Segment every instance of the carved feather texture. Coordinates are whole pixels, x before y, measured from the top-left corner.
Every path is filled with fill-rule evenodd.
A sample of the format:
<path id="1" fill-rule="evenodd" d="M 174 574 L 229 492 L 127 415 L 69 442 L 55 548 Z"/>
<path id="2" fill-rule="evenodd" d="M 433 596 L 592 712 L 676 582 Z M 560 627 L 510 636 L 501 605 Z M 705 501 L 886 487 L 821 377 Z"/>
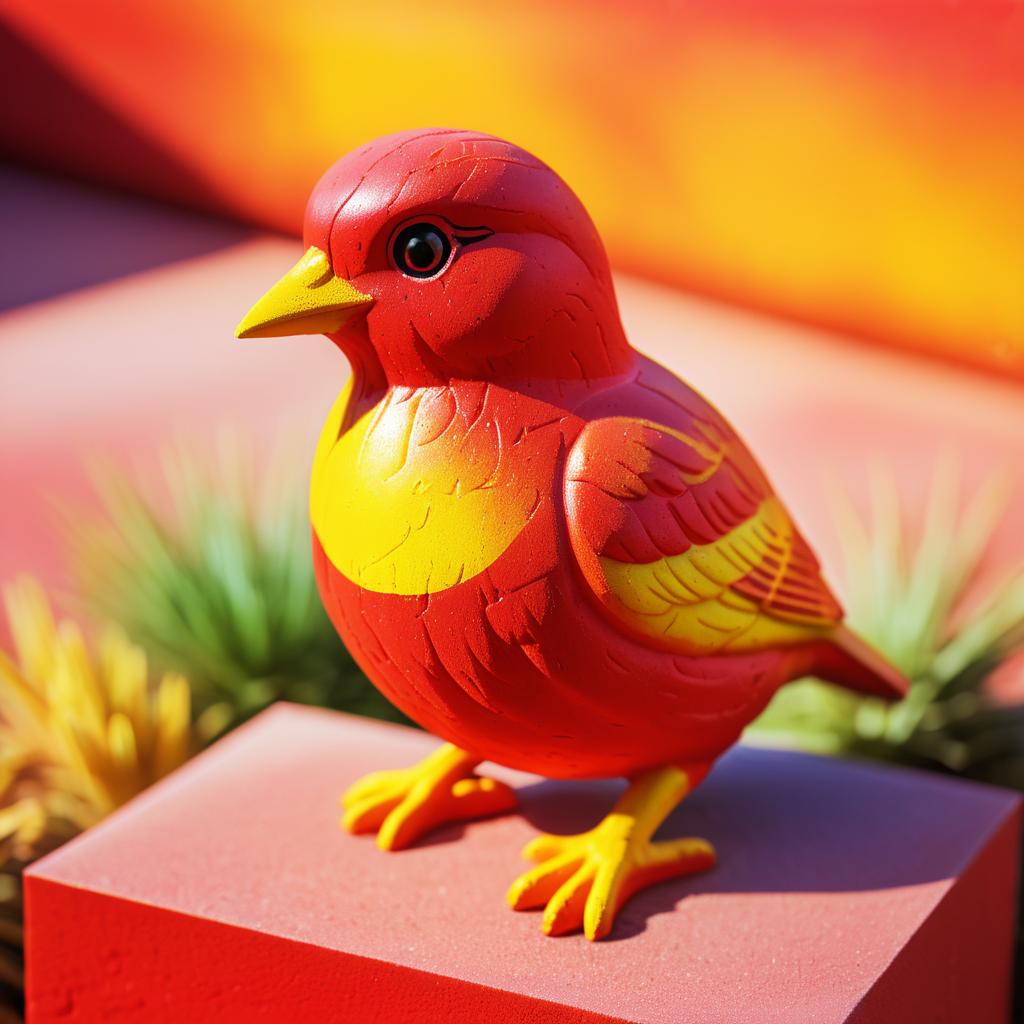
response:
<path id="1" fill-rule="evenodd" d="M 589 423 L 570 452 L 566 475 L 566 500 L 570 538 L 586 579 L 608 609 L 633 630 L 671 648 L 691 653 L 752 649 L 810 639 L 842 620 L 842 609 L 821 578 L 819 564 L 749 452 L 724 425 L 696 421 L 685 431 L 630 417 L 610 417 Z"/>

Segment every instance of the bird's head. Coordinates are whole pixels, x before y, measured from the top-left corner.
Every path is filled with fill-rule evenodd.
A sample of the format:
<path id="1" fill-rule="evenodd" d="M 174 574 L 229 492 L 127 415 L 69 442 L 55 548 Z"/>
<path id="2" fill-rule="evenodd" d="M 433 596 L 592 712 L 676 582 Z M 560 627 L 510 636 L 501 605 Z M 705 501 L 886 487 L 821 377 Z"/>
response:
<path id="1" fill-rule="evenodd" d="M 418 386 L 446 383 L 450 380 L 587 380 L 624 373 L 634 357 L 623 335 L 605 252 L 592 221 L 572 191 L 550 168 L 520 148 L 493 137 L 467 131 L 421 130 L 383 137 L 346 156 L 329 169 L 312 192 L 304 218 L 305 255 L 248 313 L 236 331 L 242 338 L 322 333 L 337 341 L 357 369 L 383 383 Z"/>

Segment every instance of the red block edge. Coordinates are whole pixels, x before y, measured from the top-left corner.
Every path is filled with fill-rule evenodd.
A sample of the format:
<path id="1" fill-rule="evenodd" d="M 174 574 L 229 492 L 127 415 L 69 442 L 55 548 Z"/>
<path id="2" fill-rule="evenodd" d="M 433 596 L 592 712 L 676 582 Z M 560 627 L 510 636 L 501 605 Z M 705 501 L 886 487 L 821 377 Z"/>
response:
<path id="1" fill-rule="evenodd" d="M 1011 994 L 1005 983 L 1012 975 L 1018 899 L 1021 822 L 1020 800 L 959 879 L 848 1018 L 848 1024 L 892 1024 L 896 1021 L 951 1021 L 956 1022 L 1009 1020 Z M 1006 900 L 1004 879 L 1014 878 L 1013 898 Z M 920 993 L 927 993 L 927 1004 L 920 1001 Z"/>
<path id="2" fill-rule="evenodd" d="M 28 961 L 26 990 L 35 994 L 27 1007 L 28 1021 L 102 1021 L 124 1019 L 180 1024 L 185 1013 L 190 1024 L 271 1021 L 421 1024 L 425 1021 L 480 1022 L 516 1021 L 525 1024 L 618 1024 L 614 1018 L 510 992 L 316 946 L 30 876 L 26 881 L 26 922 L 33 934 L 75 934 L 80 945 L 74 964 Z M 64 986 L 46 986 L 37 975 L 56 968 L 87 976 L 87 987 L 68 977 Z M 92 1006 L 56 1001 L 59 990 L 69 994 L 86 989 Z M 158 955 L 161 949 L 174 949 L 175 961 L 168 964 Z M 131 950 L 127 957 L 111 951 Z M 36 948 L 53 948 L 37 941 Z"/>
<path id="3" fill-rule="evenodd" d="M 265 931 L 268 905 L 294 900 L 287 882 L 268 879 L 263 854 L 247 858 L 248 869 L 271 884 L 239 924 L 213 920 L 221 898 L 235 896 L 235 868 L 205 881 L 186 873 L 170 879 L 167 896 L 182 909 L 171 910 L 144 887 L 127 896 L 111 894 L 108 887 L 129 884 L 137 868 L 151 881 L 167 878 L 148 856 L 110 856 L 113 849 L 126 850 L 115 822 L 53 856 L 71 859 L 62 881 L 46 874 L 50 857 L 25 875 L 30 1023 L 64 1021 L 301 1021 L 408 1022 L 430 1020 L 606 1023 L 654 1019 L 634 996 L 630 972 L 617 977 L 613 1001 L 580 1009 L 570 994 L 587 975 L 566 977 L 567 1002 L 562 1004 L 558 986 L 534 993 L 462 978 L 430 966 L 403 964 L 404 946 L 390 943 L 388 956 L 353 952 Z M 866 932 L 863 952 L 849 936 L 841 948 L 857 979 L 861 963 L 870 962 L 875 981 L 829 1019 L 866 1024 L 994 1024 L 1007 1020 L 1021 803 L 1012 792 L 989 790 L 989 811 L 975 821 L 977 846 L 954 866 L 949 886 L 926 886 L 931 904 L 882 961 L 868 960 L 873 932 Z M 121 816 L 148 830 L 168 828 L 184 835 L 158 790 L 179 800 L 210 790 L 198 777 L 231 761 L 249 761 L 289 732 L 305 737 L 309 728 L 317 742 L 297 749 L 318 763 L 346 730 L 368 746 L 344 753 L 362 763 L 379 742 L 402 740 L 402 729 L 338 720 L 327 728 L 326 714 L 285 708 L 264 717 L 259 738 L 252 723 L 184 769 L 178 784 L 164 782 Z M 899 843 L 885 847 L 885 834 L 845 838 L 859 853 L 911 868 L 945 853 L 961 822 L 953 807 L 970 786 L 919 774 L 926 796 L 911 795 L 929 814 Z M 813 949 L 804 949 L 792 966 L 814 995 L 799 1007 L 758 987 L 740 1008 L 782 1019 L 819 1020 L 842 986 L 843 959 L 816 965 Z M 474 940 L 451 945 L 447 966 L 458 975 L 478 950 L 485 958 L 523 954 L 523 943 L 504 946 L 505 929 L 491 929 L 486 951 Z M 709 1000 L 702 985 L 684 1008 L 668 989 L 657 1020 L 675 1020 L 679 1009 L 722 1020 L 735 1020 L 724 1004 Z M 224 796 L 236 801 L 238 785 L 251 791 L 251 764 L 247 772 L 226 773 L 230 786 L 210 795 L 206 824 L 188 845 L 215 834 Z M 822 760 L 818 770 L 836 778 L 852 772 L 851 786 L 879 787 L 878 770 Z M 540 963 L 575 971 L 590 969 L 567 945 L 555 943 Z M 873 930 L 906 913 L 906 887 L 895 888 L 892 906 L 875 903 Z M 371 878 L 382 860 L 358 856 L 355 843 L 349 852 L 353 865 Z M 276 778 L 283 764 L 302 776 L 309 768 L 303 759 L 272 761 L 265 769 Z M 320 818 L 313 839 L 322 844 L 337 833 L 333 818 Z M 752 813 L 759 791 L 738 788 L 733 799 Z M 761 752 L 740 752 L 736 778 L 743 779 Z M 360 906 L 343 900 L 339 922 L 357 922 Z M 317 906 L 332 894 L 321 882 L 305 887 Z M 772 930 L 761 928 L 748 955 L 767 943 L 770 960 Z M 633 968 L 658 959 L 659 947 L 638 941 L 645 955 Z M 334 781 L 326 781 L 312 799 L 317 806 L 333 794 Z M 514 831 L 522 822 L 498 819 L 488 827 Z M 74 867 L 82 843 L 98 849 Z M 311 867 L 307 864 L 291 884 L 301 889 Z M 893 789 L 910 811 L 905 783 Z M 718 958 L 730 958 L 732 943 L 717 949 Z M 250 834 L 245 850 L 263 850 Z M 422 735 L 409 733 L 407 741 L 417 747 Z M 729 878 L 720 879 L 728 906 Z M 601 969 L 585 985 L 601 983 Z M 301 821 L 315 819 L 300 807 Z M 1003 809 L 992 819 L 991 802 Z"/>

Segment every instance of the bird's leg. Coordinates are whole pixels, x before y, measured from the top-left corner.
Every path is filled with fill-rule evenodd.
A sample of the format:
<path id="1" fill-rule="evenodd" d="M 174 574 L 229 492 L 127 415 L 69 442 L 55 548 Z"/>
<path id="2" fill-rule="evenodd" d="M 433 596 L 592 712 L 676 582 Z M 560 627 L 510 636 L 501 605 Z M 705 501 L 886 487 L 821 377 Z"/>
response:
<path id="1" fill-rule="evenodd" d="M 592 830 L 575 836 L 540 835 L 527 845 L 522 855 L 541 864 L 518 878 L 508 892 L 508 901 L 516 911 L 545 905 L 542 926 L 546 935 L 559 935 L 582 927 L 588 939 L 599 939 L 609 934 L 617 911 L 637 891 L 655 883 L 711 867 L 715 860 L 714 850 L 706 840 L 690 838 L 651 842 L 653 834 L 676 805 L 705 772 L 687 772 L 675 766 L 646 771 L 632 779 L 628 789 L 608 815 Z"/>
<path id="2" fill-rule="evenodd" d="M 355 833 L 377 832 L 377 845 L 383 850 L 397 850 L 407 847 L 426 832 L 442 824 L 479 818 L 511 809 L 516 803 L 514 791 L 504 783 L 476 775 L 473 771 L 481 759 L 450 744 L 446 744 L 410 768 L 374 772 L 353 783 L 341 798 L 345 812 L 341 823 L 349 831 Z"/>

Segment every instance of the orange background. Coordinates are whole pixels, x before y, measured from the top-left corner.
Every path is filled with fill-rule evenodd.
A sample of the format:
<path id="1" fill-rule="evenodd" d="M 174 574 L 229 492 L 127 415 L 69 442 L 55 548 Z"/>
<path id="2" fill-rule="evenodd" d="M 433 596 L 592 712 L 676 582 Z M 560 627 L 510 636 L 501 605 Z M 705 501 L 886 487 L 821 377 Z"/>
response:
<path id="1" fill-rule="evenodd" d="M 312 182 L 340 153 L 379 133 L 425 124 L 468 126 L 507 136 L 545 158 L 573 185 L 593 213 L 617 267 L 756 308 L 1024 376 L 1024 8 L 1017 4 L 723 2 L 715 4 L 524 2 L 506 10 L 457 0 L 369 3 L 158 0 L 146 3 L 1 0 L 8 26 L 0 53 L 9 101 L 0 108 L 0 145 L 17 156 L 294 233 Z"/>

